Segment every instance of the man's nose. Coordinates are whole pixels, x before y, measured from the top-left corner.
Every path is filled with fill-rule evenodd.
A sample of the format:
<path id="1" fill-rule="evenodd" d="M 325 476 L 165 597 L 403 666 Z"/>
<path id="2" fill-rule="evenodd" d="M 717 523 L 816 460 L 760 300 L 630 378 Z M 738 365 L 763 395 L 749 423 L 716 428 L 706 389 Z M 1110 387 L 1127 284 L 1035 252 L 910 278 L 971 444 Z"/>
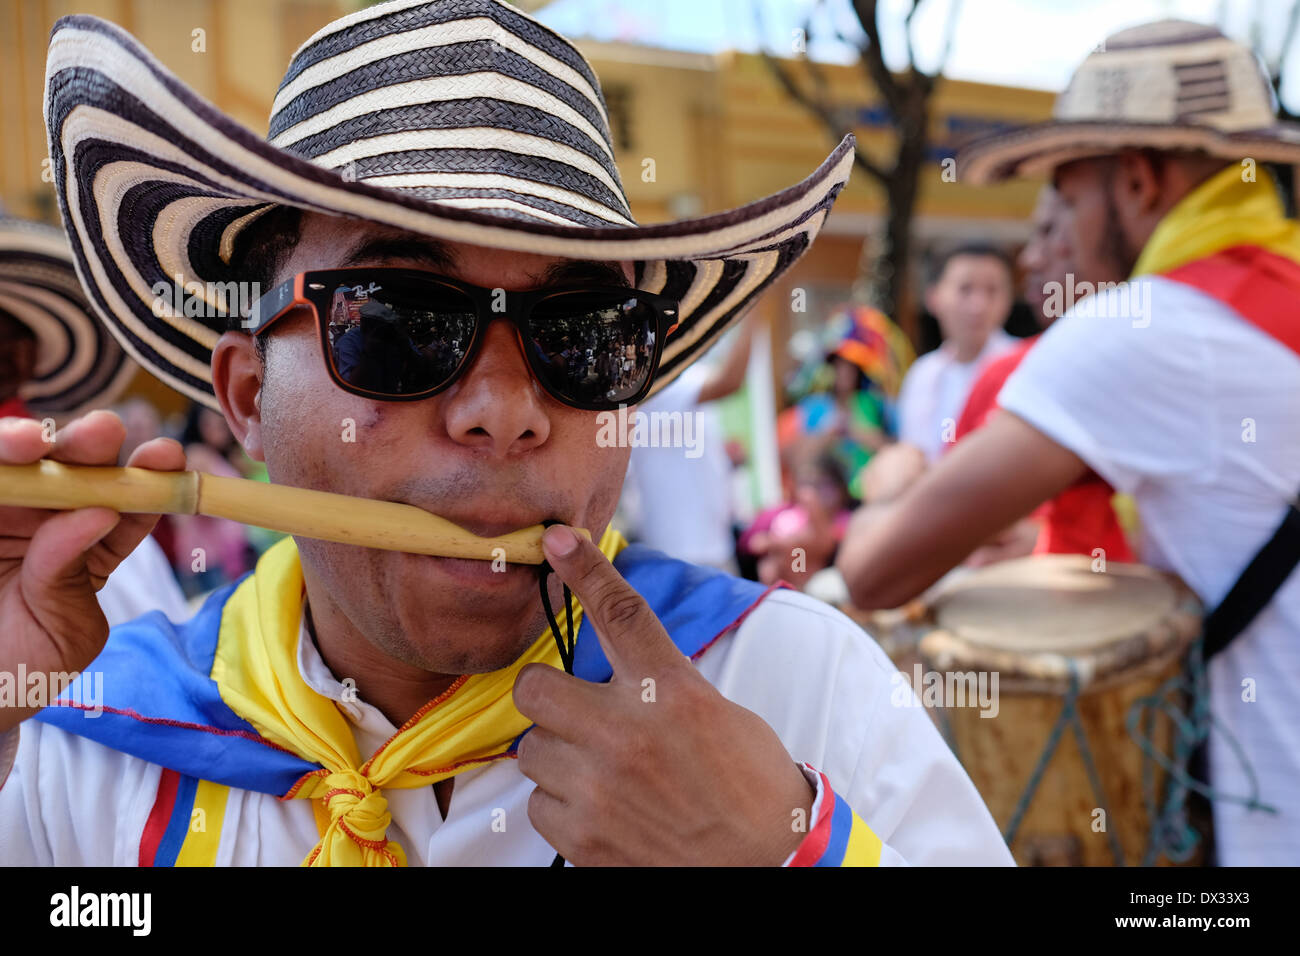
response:
<path id="1" fill-rule="evenodd" d="M 517 336 L 509 322 L 497 321 L 491 323 L 472 366 L 450 390 L 444 407 L 448 434 L 455 442 L 488 450 L 495 456 L 504 456 L 525 451 L 544 443 L 549 436 L 550 420 L 545 402 L 523 356 Z"/>

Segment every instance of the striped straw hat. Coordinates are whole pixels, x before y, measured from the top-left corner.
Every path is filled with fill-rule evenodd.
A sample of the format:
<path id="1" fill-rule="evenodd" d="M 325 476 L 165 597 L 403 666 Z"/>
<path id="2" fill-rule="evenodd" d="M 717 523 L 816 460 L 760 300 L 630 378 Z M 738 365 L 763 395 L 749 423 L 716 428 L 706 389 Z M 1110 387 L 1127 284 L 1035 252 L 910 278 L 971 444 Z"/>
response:
<path id="1" fill-rule="evenodd" d="M 105 21 L 82 15 L 63 18 L 54 27 L 48 55 L 45 109 L 58 198 L 83 282 L 98 313 L 132 356 L 181 392 L 212 407 L 210 353 L 227 320 L 195 313 L 222 312 L 221 283 L 243 278 L 230 274 L 242 229 L 275 204 L 373 221 L 432 238 L 559 257 L 636 262 L 635 286 L 681 300 L 681 326 L 666 340 L 656 391 L 676 376 L 804 252 L 817 234 L 852 168 L 852 139 L 845 140 L 804 182 L 731 211 L 667 224 L 639 226 L 633 221 L 615 163 L 605 103 L 593 70 L 567 40 L 500 0 L 392 0 L 337 20 L 308 40 L 293 56 L 274 102 L 267 142 L 224 115 L 181 83 L 127 33 Z"/>
<path id="2" fill-rule="evenodd" d="M 1212 26 L 1170 19 L 1127 29 L 1111 36 L 1082 63 L 1054 104 L 1053 120 L 980 139 L 958 152 L 957 169 L 962 182 L 984 184 L 1019 176 L 1043 174 L 1063 163 L 1092 156 L 1112 154 L 1126 148 L 1200 151 L 1219 157 L 1294 164 L 1300 161 L 1300 126 L 1278 122 L 1275 93 L 1257 57 L 1248 47 L 1233 41 Z"/>
<path id="3" fill-rule="evenodd" d="M 21 388 L 19 395 L 35 413 L 57 415 L 73 415 L 112 403 L 136 369 L 102 324 L 95 320 L 76 273 L 66 236 L 58 228 L 34 222 L 0 218 L 0 317 L 11 319 L 32 331 L 38 344 L 35 377 Z"/>

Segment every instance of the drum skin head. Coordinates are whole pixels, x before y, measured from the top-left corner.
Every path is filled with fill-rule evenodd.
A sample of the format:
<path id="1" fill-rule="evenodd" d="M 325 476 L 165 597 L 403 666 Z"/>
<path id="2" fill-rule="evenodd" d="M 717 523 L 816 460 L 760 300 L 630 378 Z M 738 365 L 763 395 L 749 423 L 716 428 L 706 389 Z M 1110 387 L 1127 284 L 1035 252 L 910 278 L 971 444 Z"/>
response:
<path id="1" fill-rule="evenodd" d="M 1105 571 L 1092 571 L 1092 559 L 1081 555 L 1047 555 L 1001 562 L 972 572 L 955 581 L 938 596 L 934 604 L 935 624 L 961 639 L 996 649 L 1023 652 L 1052 651 L 1063 653 L 1081 651 L 1150 631 L 1157 623 L 1174 612 L 1178 596 L 1172 583 L 1159 573 L 1140 565 L 1108 564 Z"/>
<path id="2" fill-rule="evenodd" d="M 1073 670 L 1085 687 L 1098 678 L 1181 652 L 1200 629 L 1200 608 L 1190 590 L 1173 576 L 1141 565 L 1107 563 L 1104 570 L 1093 570 L 1094 560 L 1086 555 L 1040 555 L 1003 562 L 966 573 L 943 584 L 930 599 L 930 618 L 935 628 L 922 640 L 923 655 L 943 659 L 945 665 L 1000 670 L 1005 676 L 1044 680 L 1055 685 Z"/>

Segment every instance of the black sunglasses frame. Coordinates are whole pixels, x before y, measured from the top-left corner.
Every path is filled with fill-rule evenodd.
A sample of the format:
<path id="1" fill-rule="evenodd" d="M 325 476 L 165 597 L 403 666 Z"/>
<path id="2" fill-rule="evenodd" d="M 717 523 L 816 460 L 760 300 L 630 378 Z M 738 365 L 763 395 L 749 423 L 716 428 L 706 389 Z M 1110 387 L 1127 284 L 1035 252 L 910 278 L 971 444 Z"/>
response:
<path id="1" fill-rule="evenodd" d="M 399 402 L 424 400 L 438 394 L 454 384 L 472 366 L 492 320 L 505 319 L 512 324 L 531 374 L 545 393 L 566 407 L 605 412 L 641 402 L 656 380 L 665 338 L 678 327 L 679 301 L 630 287 L 606 286 L 551 288 L 518 292 L 488 289 L 427 271 L 384 267 L 353 267 L 339 269 L 306 271 L 291 277 L 257 300 L 244 327 L 254 336 L 264 334 L 276 321 L 299 307 L 312 308 L 324 361 L 333 382 L 344 391 L 372 400 Z M 452 290 L 466 296 L 474 304 L 476 320 L 471 338 L 461 361 L 444 382 L 423 391 L 407 395 L 376 392 L 349 384 L 338 370 L 329 344 L 327 324 L 323 317 L 328 314 L 335 288 L 341 285 L 365 288 L 379 280 L 404 281 Z M 529 320 L 538 303 L 572 294 L 634 297 L 650 306 L 656 322 L 654 350 L 646 380 L 637 393 L 618 402 L 580 402 L 555 391 L 546 380 L 540 357 L 529 343 L 530 333 Z"/>

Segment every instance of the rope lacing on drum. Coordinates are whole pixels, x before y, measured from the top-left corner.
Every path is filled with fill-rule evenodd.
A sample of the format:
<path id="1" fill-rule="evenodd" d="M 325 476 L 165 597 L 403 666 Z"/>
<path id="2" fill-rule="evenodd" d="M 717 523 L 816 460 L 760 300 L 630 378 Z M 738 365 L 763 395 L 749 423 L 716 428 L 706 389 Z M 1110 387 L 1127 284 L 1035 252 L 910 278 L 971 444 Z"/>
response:
<path id="1" fill-rule="evenodd" d="M 1175 863 L 1189 860 L 1202 837 L 1186 818 L 1186 802 L 1192 790 L 1211 800 L 1239 803 L 1252 810 L 1276 813 L 1277 809 L 1258 800 L 1259 787 L 1253 768 L 1236 738 L 1210 711 L 1207 674 L 1203 658 L 1203 638 L 1198 637 L 1191 647 L 1183 671 L 1162 683 L 1151 695 L 1134 700 L 1125 721 L 1129 735 L 1143 753 L 1142 777 L 1144 806 L 1151 826 L 1141 866 L 1153 866 L 1163 854 Z M 1015 807 L 1003 836 L 1010 847 L 1067 726 L 1072 728 L 1094 795 L 1109 824 L 1111 815 L 1077 706 L 1081 686 L 1076 661 L 1067 658 L 1070 682 L 1059 717 Z M 1211 727 L 1217 727 L 1231 747 L 1251 782 L 1251 795 L 1244 797 L 1227 794 L 1190 777 L 1187 768 L 1194 750 L 1207 740 Z M 1152 725 L 1156 711 L 1166 714 L 1174 728 L 1172 762 L 1153 742 Z M 1165 805 L 1157 812 L 1153 765 L 1159 765 L 1168 775 Z M 1115 865 L 1124 866 L 1123 851 L 1113 830 L 1105 827 Z M 1177 702 L 1182 697 L 1190 702 L 1191 715 L 1185 714 Z"/>
<path id="2" fill-rule="evenodd" d="M 1212 801 L 1239 803 L 1250 809 L 1277 814 L 1276 808 L 1258 801 L 1259 785 L 1252 766 L 1236 737 L 1211 713 L 1208 689 L 1208 675 L 1203 656 L 1203 638 L 1198 638 L 1191 647 L 1183 671 L 1162 683 L 1151 695 L 1136 699 L 1131 706 L 1126 723 L 1130 736 L 1143 752 L 1142 784 L 1144 805 L 1151 824 L 1147 850 L 1141 865 L 1152 866 L 1163 852 L 1172 862 L 1184 862 L 1190 859 L 1202 837 L 1187 819 L 1186 802 L 1192 790 Z M 1251 794 L 1245 797 L 1228 794 L 1198 781 L 1187 772 L 1194 751 L 1206 741 L 1212 728 L 1217 728 L 1232 749 L 1250 782 Z M 1172 762 L 1153 742 L 1152 725 L 1156 711 L 1167 715 L 1174 729 Z M 1165 805 L 1158 813 L 1154 782 L 1154 767 L 1157 763 L 1169 776 Z M 1180 698 L 1190 701 L 1190 716 L 1179 705 Z M 1137 730 L 1139 721 L 1143 724 L 1141 733 Z"/>
<path id="3" fill-rule="evenodd" d="M 1112 819 L 1077 706 L 1080 689 L 1080 682 L 1077 664 L 1073 659 L 1067 658 L 1070 684 L 1065 696 L 1061 712 L 1050 733 L 1046 744 L 1009 821 L 1004 837 L 1008 846 L 1012 845 L 1019 828 L 1048 765 L 1054 755 L 1067 725 L 1072 729 L 1095 797 L 1107 823 Z M 1123 851 L 1112 828 L 1108 824 L 1105 829 L 1116 866 L 1123 866 Z"/>

